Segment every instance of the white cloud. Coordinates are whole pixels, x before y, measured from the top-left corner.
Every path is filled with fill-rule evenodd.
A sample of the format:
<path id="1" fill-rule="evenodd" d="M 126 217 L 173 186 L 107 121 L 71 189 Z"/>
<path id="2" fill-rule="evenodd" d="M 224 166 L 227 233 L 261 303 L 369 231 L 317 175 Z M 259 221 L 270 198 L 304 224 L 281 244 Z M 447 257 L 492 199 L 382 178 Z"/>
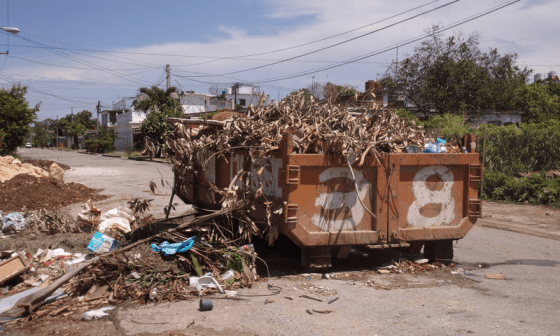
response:
<path id="1" fill-rule="evenodd" d="M 209 42 L 189 42 L 171 43 L 123 49 L 128 52 L 196 56 L 206 56 L 200 58 L 129 54 L 96 54 L 117 62 L 77 56 L 105 68 L 122 69 L 121 73 L 133 73 L 125 69 L 137 69 L 150 66 L 161 67 L 133 77 L 140 78 L 145 85 L 157 82 L 161 76 L 165 64 L 171 64 L 174 82 L 178 80 L 185 89 L 195 88 L 197 92 L 204 92 L 212 83 L 201 83 L 196 81 L 230 83 L 236 80 L 253 81 L 294 74 L 317 68 L 328 64 L 301 61 L 329 61 L 344 60 L 380 49 L 421 34 L 424 29 L 441 22 L 444 26 L 504 2 L 497 0 L 482 1 L 476 0 L 465 0 L 397 26 L 339 46 L 289 62 L 256 70 L 223 77 L 193 77 L 188 80 L 175 75 L 192 76 L 196 73 L 222 74 L 262 65 L 318 49 L 370 31 L 413 15 L 410 13 L 342 36 L 306 46 L 275 53 L 248 57 L 244 60 L 229 58 L 236 56 L 261 53 L 281 49 L 316 40 L 375 22 L 382 19 L 428 2 L 419 0 L 394 2 L 382 1 L 347 1 L 331 0 L 315 1 L 287 0 L 267 2 L 269 9 L 262 16 L 295 20 L 296 24 L 279 30 L 275 35 L 257 35 L 245 28 L 242 22 L 237 26 L 220 26 L 220 34 L 213 34 Z M 560 1 L 529 1 L 516 4 L 454 29 L 468 35 L 475 30 L 481 33 L 481 50 L 497 47 L 501 54 L 517 51 L 519 64 L 556 64 L 560 50 L 554 46 L 560 45 L 560 24 L 553 14 L 560 11 Z M 134 87 L 140 85 L 102 71 L 92 71 L 53 67 L 10 59 L 7 64 L 9 72 L 32 76 L 38 76 L 57 81 L 63 86 L 66 81 L 103 81 L 121 95 L 132 95 L 135 91 Z M 331 81 L 341 84 L 357 85 L 385 71 L 384 65 L 375 63 L 360 63 L 270 84 L 293 89 L 309 85 L 314 74 L 316 81 Z M 88 67 L 46 52 L 41 55 L 25 57 L 39 61 L 81 67 Z M 364 61 L 382 62 L 389 61 L 395 57 L 395 50 Z M 443 5 L 446 1 L 439 1 L 413 12 L 419 13 L 433 7 Z M 560 71 L 560 67 L 539 67 L 537 72 Z M 413 51 L 414 44 L 399 49 L 399 54 Z M 276 97 L 276 89 L 263 85 L 264 90 Z M 129 85 L 128 89 L 120 89 L 114 84 Z M 75 93 L 81 97 L 87 93 Z M 211 57 L 224 58 L 217 61 Z"/>

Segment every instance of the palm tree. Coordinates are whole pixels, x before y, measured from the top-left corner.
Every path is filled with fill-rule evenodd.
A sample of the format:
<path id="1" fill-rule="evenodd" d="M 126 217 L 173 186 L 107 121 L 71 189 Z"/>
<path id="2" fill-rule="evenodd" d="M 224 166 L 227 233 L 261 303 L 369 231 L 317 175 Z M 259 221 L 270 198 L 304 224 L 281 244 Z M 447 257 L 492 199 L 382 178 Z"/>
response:
<path id="1" fill-rule="evenodd" d="M 143 111 L 150 112 L 154 111 L 159 113 L 163 112 L 169 116 L 178 117 L 182 114 L 181 104 L 176 99 L 172 97 L 172 93 L 177 93 L 177 87 L 170 87 L 164 91 L 156 86 L 152 86 L 151 88 L 143 87 L 139 89 L 139 93 L 147 95 L 148 98 L 138 101 L 134 104 L 136 109 Z"/>

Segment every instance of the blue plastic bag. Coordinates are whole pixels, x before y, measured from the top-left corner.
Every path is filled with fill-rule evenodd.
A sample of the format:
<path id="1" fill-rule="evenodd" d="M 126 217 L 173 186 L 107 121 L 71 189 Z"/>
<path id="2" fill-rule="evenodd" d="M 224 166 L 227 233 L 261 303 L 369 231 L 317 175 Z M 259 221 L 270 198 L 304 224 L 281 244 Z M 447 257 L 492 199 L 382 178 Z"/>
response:
<path id="1" fill-rule="evenodd" d="M 164 256 L 166 256 L 181 252 L 185 252 L 189 250 L 193 246 L 196 236 L 194 236 L 180 243 L 175 243 L 171 244 L 165 241 L 159 245 L 159 246 L 155 244 L 151 244 L 152 249 L 156 252 L 163 252 Z"/>

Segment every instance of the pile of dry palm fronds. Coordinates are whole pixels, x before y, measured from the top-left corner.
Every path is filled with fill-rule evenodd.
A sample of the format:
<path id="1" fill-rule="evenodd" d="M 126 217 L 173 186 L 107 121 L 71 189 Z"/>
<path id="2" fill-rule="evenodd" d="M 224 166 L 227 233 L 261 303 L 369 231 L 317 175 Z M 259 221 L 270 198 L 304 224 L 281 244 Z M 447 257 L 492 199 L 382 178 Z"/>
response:
<path id="1" fill-rule="evenodd" d="M 273 102 L 266 106 L 250 106 L 245 116 L 235 115 L 223 121 L 213 120 L 190 120 L 171 118 L 167 120 L 174 123 L 176 127 L 175 132 L 166 138 L 167 149 L 164 153 L 174 166 L 176 180 L 181 184 L 185 184 L 196 179 L 196 175 L 203 172 L 210 157 L 215 156 L 229 159 L 235 150 L 244 149 L 248 159 L 226 189 L 220 189 L 213 185 L 209 186 L 213 191 L 221 196 L 222 208 L 234 207 L 243 208 L 251 207 L 245 202 L 249 198 L 255 199 L 262 195 L 262 186 L 256 190 L 251 190 L 251 179 L 254 172 L 258 175 L 262 172 L 262 167 L 270 156 L 272 152 L 279 149 L 282 138 L 285 133 L 292 133 L 292 150 L 296 153 L 316 153 L 333 155 L 352 168 L 362 166 L 368 156 L 380 164 L 380 155 L 391 152 L 401 153 L 407 146 L 412 145 L 423 148 L 425 133 L 423 129 L 413 126 L 407 126 L 406 121 L 390 110 L 381 106 L 373 101 L 362 100 L 361 106 L 353 107 L 328 101 L 306 101 L 303 93 L 289 96 L 281 102 Z M 263 198 L 262 202 L 266 205 L 268 228 L 273 229 L 271 222 L 271 202 Z M 253 233 L 258 231 L 251 220 L 242 214 L 247 230 Z M 277 234 L 276 230 L 269 230 L 269 241 L 273 242 Z"/>

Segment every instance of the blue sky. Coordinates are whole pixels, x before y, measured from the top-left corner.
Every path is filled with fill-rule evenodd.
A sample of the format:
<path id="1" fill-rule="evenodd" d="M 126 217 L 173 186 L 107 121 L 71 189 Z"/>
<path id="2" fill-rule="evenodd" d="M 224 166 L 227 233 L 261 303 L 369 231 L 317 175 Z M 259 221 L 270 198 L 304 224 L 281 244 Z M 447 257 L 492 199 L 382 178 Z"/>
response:
<path id="1" fill-rule="evenodd" d="M 438 23 L 445 26 L 505 2 L 507 0 L 463 0 L 406 22 L 329 49 L 270 66 L 266 65 L 307 53 L 364 34 L 450 2 L 452 0 L 351 1 L 326 0 L 318 1 L 287 0 L 283 1 L 42 1 L 11 0 L 9 4 L 9 26 L 20 28 L 20 34 L 9 36 L 9 56 L 0 55 L 0 85 L 7 86 L 17 83 L 29 86 L 28 100 L 32 105 L 41 102 L 39 119 L 59 117 L 86 109 L 93 112 L 98 99 L 105 109 L 122 97 L 134 96 L 140 86 L 164 85 L 163 76 L 165 64 L 171 64 L 172 84 L 186 91 L 206 92 L 213 83 L 224 88 L 236 81 L 256 83 L 274 99 L 281 98 L 291 91 L 310 85 L 314 81 L 353 86 L 363 91 L 364 81 L 377 78 L 386 71 L 386 66 L 396 55 L 396 49 L 363 60 L 323 71 L 319 68 L 375 52 L 422 34 L 424 29 Z M 468 35 L 476 29 L 481 35 L 481 49 L 496 48 L 502 53 L 518 52 L 518 63 L 539 72 L 560 71 L 560 25 L 555 15 L 560 9 L 560 1 L 522 0 L 516 4 L 452 29 L 446 34 L 461 33 Z M 336 37 L 304 46 L 298 46 L 367 25 L 422 5 L 426 6 L 376 24 Z M 8 0 L 0 0 L 0 27 L 8 26 Z M 2 32 L 0 36 L 0 52 L 8 50 L 8 33 Z M 399 56 L 412 52 L 417 42 L 399 48 Z M 284 80 L 273 80 L 280 77 L 294 77 Z"/>

